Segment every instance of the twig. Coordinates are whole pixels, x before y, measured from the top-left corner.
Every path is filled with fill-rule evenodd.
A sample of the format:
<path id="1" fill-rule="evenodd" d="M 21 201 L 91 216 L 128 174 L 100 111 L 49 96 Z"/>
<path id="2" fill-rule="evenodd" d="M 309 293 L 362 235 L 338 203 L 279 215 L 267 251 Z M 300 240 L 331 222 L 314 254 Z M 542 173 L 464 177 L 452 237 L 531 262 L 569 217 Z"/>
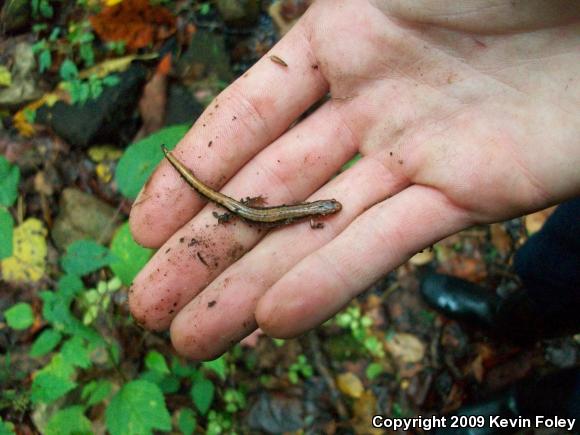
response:
<path id="1" fill-rule="evenodd" d="M 337 413 L 341 420 L 349 420 L 349 415 L 347 409 L 337 388 L 333 378 L 329 370 L 320 348 L 320 341 L 315 331 L 310 331 L 307 335 L 309 349 L 313 357 L 313 361 L 316 369 L 322 377 L 327 385 L 334 405 Z"/>

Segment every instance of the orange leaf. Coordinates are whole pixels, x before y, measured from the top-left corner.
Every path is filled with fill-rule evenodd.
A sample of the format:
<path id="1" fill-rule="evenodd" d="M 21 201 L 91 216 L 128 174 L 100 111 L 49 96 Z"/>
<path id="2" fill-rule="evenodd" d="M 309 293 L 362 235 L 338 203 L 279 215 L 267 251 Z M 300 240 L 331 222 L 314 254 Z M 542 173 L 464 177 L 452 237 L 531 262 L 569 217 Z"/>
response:
<path id="1" fill-rule="evenodd" d="M 124 41 L 129 49 L 136 49 L 145 47 L 159 40 L 165 39 L 175 31 L 176 18 L 167 9 L 160 6 L 151 6 L 147 0 L 125 0 L 120 3 L 103 9 L 99 14 L 90 17 L 91 24 L 101 39 L 105 41 Z"/>

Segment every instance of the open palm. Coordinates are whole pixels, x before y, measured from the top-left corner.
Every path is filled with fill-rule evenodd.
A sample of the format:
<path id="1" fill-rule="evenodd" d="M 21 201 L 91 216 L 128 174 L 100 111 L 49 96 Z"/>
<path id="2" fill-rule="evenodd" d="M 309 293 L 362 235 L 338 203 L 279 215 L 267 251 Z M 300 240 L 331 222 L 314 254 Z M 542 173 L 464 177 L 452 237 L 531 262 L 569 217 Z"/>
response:
<path id="1" fill-rule="evenodd" d="M 580 85 L 580 7 L 570 2 L 466 2 L 409 2 L 334 1 L 318 0 L 271 52 L 289 64 L 285 67 L 265 57 L 221 94 L 205 111 L 176 149 L 176 154 L 201 180 L 234 198 L 264 195 L 269 205 L 335 198 L 343 204 L 342 212 L 324 219 L 324 228 L 315 231 L 305 222 L 267 232 L 238 220 L 228 225 L 218 224 L 212 212 L 218 210 L 190 189 L 166 161 L 161 164 L 134 205 L 131 217 L 132 230 L 139 243 L 160 249 L 134 282 L 130 295 L 130 307 L 136 319 L 152 330 L 171 328 L 172 343 L 180 353 L 196 359 L 214 358 L 259 326 L 269 334 L 280 338 L 299 334 L 332 316 L 368 285 L 428 245 L 473 224 L 498 221 L 548 206 L 580 193 Z M 289 130 L 295 120 L 330 91 L 331 98 Z M 328 181 L 358 151 L 363 157 L 355 166 Z"/>

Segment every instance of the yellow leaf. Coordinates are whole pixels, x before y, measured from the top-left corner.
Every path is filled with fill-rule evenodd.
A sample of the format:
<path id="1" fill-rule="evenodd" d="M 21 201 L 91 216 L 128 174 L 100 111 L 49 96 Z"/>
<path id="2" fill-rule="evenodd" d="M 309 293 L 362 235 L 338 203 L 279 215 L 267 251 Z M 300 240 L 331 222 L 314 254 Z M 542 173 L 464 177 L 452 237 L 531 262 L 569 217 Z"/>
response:
<path id="1" fill-rule="evenodd" d="M 35 133 L 34 126 L 29 121 L 27 117 L 27 113 L 32 113 L 45 104 L 49 106 L 53 106 L 59 98 L 57 94 L 52 93 L 48 93 L 39 99 L 30 103 L 16 113 L 13 117 L 13 122 L 22 137 L 32 137 Z"/>
<path id="2" fill-rule="evenodd" d="M 88 153 L 89 157 L 96 163 L 100 163 L 104 161 L 115 161 L 119 159 L 123 155 L 123 151 L 110 145 L 101 145 L 89 148 Z"/>
<path id="3" fill-rule="evenodd" d="M 351 397 L 356 398 L 360 398 L 364 392 L 364 388 L 362 382 L 354 373 L 349 372 L 338 375 L 337 380 L 337 385 L 340 391 L 345 394 Z"/>
<path id="4" fill-rule="evenodd" d="M 429 248 L 427 248 L 422 251 L 416 254 L 412 257 L 410 258 L 409 262 L 414 265 L 417 266 L 422 266 L 427 264 L 433 260 L 435 255 L 433 250 Z"/>
<path id="5" fill-rule="evenodd" d="M 425 345 L 414 335 L 407 333 L 396 333 L 386 341 L 385 346 L 392 356 L 404 363 L 415 363 L 420 361 L 423 359 L 425 352 Z"/>
<path id="6" fill-rule="evenodd" d="M 96 75 L 97 77 L 102 78 L 112 73 L 125 71 L 134 60 L 150 60 L 158 57 L 158 53 L 150 53 L 152 54 L 136 55 L 128 55 L 123 57 L 107 60 L 88 69 L 84 70 L 79 73 L 79 78 L 84 79 L 91 77 L 92 75 Z"/>
<path id="7" fill-rule="evenodd" d="M 10 72 L 7 67 L 0 65 L 0 86 L 2 86 L 9 87 L 12 83 L 12 77 Z"/>
<path id="8" fill-rule="evenodd" d="M 42 222 L 35 218 L 30 218 L 14 229 L 13 240 L 13 256 L 5 259 L 1 261 L 3 279 L 10 282 L 20 283 L 21 282 L 35 282 L 39 280 L 43 277 L 46 268 L 47 246 L 46 239 L 47 231 Z"/>
<path id="9" fill-rule="evenodd" d="M 111 7 L 109 6 L 113 6 L 122 2 L 122 0 L 105 0 L 105 5 Z"/>
<path id="10" fill-rule="evenodd" d="M 105 183 L 108 183 L 112 178 L 112 172 L 109 166 L 105 163 L 98 163 L 96 167 L 96 173 L 99 179 Z"/>

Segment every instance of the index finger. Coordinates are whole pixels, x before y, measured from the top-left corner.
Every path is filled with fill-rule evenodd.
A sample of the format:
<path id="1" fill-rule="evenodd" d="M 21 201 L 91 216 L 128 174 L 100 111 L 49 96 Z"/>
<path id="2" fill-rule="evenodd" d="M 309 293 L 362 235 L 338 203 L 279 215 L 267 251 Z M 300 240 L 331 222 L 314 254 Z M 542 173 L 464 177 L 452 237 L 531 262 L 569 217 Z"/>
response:
<path id="1" fill-rule="evenodd" d="M 219 189 L 249 160 L 278 137 L 303 113 L 326 93 L 329 86 L 321 74 L 307 34 L 308 28 L 303 19 L 264 57 L 220 94 L 206 109 L 174 151 L 175 155 L 201 179 L 212 188 Z M 192 218 L 203 207 L 204 201 L 184 183 L 167 162 L 163 161 L 146 184 L 133 206 L 130 218 L 131 229 L 136 240 L 144 246 L 159 247 L 177 230 Z M 279 62 L 280 58 L 286 66 Z"/>

